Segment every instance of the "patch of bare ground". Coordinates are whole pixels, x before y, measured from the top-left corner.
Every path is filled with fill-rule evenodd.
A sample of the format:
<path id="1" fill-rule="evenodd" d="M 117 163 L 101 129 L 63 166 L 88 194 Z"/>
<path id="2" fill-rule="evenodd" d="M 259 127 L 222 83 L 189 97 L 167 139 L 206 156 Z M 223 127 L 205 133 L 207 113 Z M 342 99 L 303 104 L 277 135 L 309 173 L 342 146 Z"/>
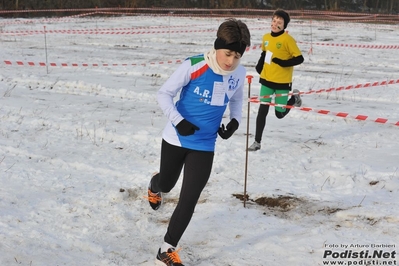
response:
<path id="1" fill-rule="evenodd" d="M 327 204 L 323 205 L 322 203 L 310 200 L 303 198 L 296 197 L 292 195 L 277 195 L 260 197 L 255 199 L 251 199 L 247 194 L 245 201 L 249 204 L 264 207 L 264 215 L 274 215 L 283 218 L 293 217 L 292 214 L 297 214 L 310 216 L 319 214 L 330 215 L 335 213 L 344 209 L 338 207 L 328 206 Z M 244 200 L 244 194 L 233 194 L 233 196 L 242 201 Z"/>

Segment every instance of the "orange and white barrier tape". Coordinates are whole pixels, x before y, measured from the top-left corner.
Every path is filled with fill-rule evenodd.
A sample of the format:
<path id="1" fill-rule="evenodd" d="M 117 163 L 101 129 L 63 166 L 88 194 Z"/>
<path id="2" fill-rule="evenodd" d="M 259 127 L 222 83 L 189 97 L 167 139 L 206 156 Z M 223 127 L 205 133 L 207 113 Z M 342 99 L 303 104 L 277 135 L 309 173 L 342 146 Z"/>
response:
<path id="1" fill-rule="evenodd" d="M 3 34 L 14 35 L 26 35 L 39 34 L 50 33 L 73 34 L 84 34 L 107 35 L 127 35 L 148 34 L 152 34 L 175 33 L 187 33 L 204 32 L 215 31 L 210 29 L 200 30 L 193 29 L 189 30 L 158 30 L 136 31 L 131 31 L 133 30 L 126 31 L 112 30 L 106 31 L 84 30 L 49 30 L 43 31 L 45 30 L 25 31 L 15 31 L 3 32 Z"/>
<path id="2" fill-rule="evenodd" d="M 63 67 L 107 67 L 124 66 L 122 67 L 131 66 L 143 66 L 159 64 L 162 65 L 162 64 L 166 64 L 181 63 L 182 61 L 183 60 L 167 61 L 163 61 L 155 63 L 129 63 L 131 64 L 125 63 L 53 63 L 37 62 L 33 62 L 27 61 L 29 62 L 4 60 L 3 62 L 7 65 L 26 66 L 37 66 L 44 67 L 42 66 Z"/>
<path id="3" fill-rule="evenodd" d="M 272 106 L 276 106 L 286 108 L 294 108 L 302 111 L 309 112 L 313 112 L 324 115 L 329 115 L 342 118 L 351 118 L 356 120 L 365 121 L 370 121 L 381 124 L 385 124 L 390 125 L 399 126 L 399 121 L 395 122 L 392 122 L 385 118 L 379 118 L 373 119 L 366 115 L 357 115 L 353 116 L 348 113 L 344 112 L 333 112 L 328 110 L 324 110 L 324 109 L 319 110 L 309 107 L 297 107 L 289 105 L 285 105 L 277 104 L 273 103 L 261 102 L 257 99 L 253 99 L 253 101 L 250 97 L 249 102 L 264 104 Z"/>
<path id="4" fill-rule="evenodd" d="M 314 45 L 323 46 L 342 47 L 356 48 L 360 48 L 379 49 L 399 49 L 399 45 L 381 45 L 373 44 L 375 45 L 365 44 L 352 44 L 334 43 L 322 43 L 318 42 L 316 43 L 302 42 L 298 42 L 298 43 Z"/>
<path id="5" fill-rule="evenodd" d="M 254 100 L 265 99 L 269 98 L 285 96 L 298 95 L 305 95 L 321 93 L 327 92 L 338 91 L 344 91 L 354 89 L 365 88 L 390 85 L 399 84 L 399 79 L 393 80 L 395 79 L 391 79 L 391 80 L 378 81 L 374 82 L 368 82 L 361 84 L 351 85 L 325 89 L 324 88 L 317 90 L 311 90 L 303 92 L 304 91 L 297 93 L 293 93 L 275 94 L 274 96 L 268 95 L 263 96 L 259 97 L 257 96 L 253 96 L 249 99 Z"/>

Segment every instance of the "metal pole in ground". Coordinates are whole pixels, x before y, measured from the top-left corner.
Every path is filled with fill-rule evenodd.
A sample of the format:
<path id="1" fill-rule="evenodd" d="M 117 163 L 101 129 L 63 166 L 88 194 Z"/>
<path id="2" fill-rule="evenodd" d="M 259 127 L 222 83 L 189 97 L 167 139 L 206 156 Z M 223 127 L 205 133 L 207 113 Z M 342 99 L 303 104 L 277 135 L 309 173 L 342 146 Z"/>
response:
<path id="1" fill-rule="evenodd" d="M 247 186 L 247 182 L 248 162 L 248 155 L 249 135 L 249 131 L 250 111 L 250 101 L 249 101 L 251 94 L 251 85 L 253 76 L 251 75 L 247 75 L 246 77 L 248 81 L 248 94 L 247 107 L 248 105 L 247 112 L 247 120 L 246 139 L 246 149 L 245 168 L 244 186 L 244 190 L 243 201 L 244 207 L 246 207 L 247 194 L 246 192 Z"/>
<path id="2" fill-rule="evenodd" d="M 46 73 L 49 74 L 48 71 L 48 60 L 47 45 L 46 30 L 46 26 L 44 26 L 44 35 L 45 45 L 45 49 L 46 65 Z"/>

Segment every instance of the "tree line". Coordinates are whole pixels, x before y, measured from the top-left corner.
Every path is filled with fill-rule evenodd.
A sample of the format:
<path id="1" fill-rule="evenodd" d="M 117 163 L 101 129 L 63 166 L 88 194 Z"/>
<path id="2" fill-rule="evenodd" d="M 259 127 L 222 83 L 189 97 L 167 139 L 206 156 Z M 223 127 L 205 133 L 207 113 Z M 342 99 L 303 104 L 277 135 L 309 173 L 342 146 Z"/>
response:
<path id="1" fill-rule="evenodd" d="M 0 0 L 1 10 L 29 10 L 52 9 L 71 9 L 92 8 L 96 7 L 101 8 L 112 8 L 116 7 L 129 8 L 149 8 L 154 7 L 177 8 L 206 8 L 211 9 L 238 8 L 261 9 L 273 9 L 282 8 L 288 10 L 298 10 L 302 9 L 309 10 L 337 11 L 350 12 L 382 13 L 383 14 L 398 14 L 399 8 L 399 0 Z"/>

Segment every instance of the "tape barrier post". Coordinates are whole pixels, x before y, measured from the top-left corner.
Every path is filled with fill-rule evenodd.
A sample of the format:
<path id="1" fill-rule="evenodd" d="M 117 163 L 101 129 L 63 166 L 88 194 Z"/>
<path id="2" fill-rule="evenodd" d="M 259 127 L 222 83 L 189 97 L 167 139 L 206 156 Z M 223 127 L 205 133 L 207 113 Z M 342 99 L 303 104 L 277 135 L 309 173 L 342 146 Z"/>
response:
<path id="1" fill-rule="evenodd" d="M 310 20 L 310 37 L 311 39 L 310 44 L 310 48 L 308 52 L 309 58 L 311 57 L 309 56 L 313 54 L 313 48 L 312 50 L 313 44 L 313 40 L 312 35 L 313 37 L 312 32 L 312 20 Z"/>
<path id="2" fill-rule="evenodd" d="M 243 204 L 245 209 L 246 205 L 247 195 L 246 191 L 247 187 L 247 182 L 248 162 L 248 154 L 249 136 L 249 132 L 250 112 L 250 101 L 248 101 L 247 106 L 247 119 L 246 138 L 246 147 L 245 166 L 244 186 Z M 246 76 L 248 83 L 248 99 L 250 99 L 251 91 L 251 85 L 253 76 L 252 75 L 248 75 Z"/>
<path id="3" fill-rule="evenodd" d="M 48 62 L 47 47 L 46 32 L 46 26 L 44 26 L 44 34 L 45 46 L 45 50 L 46 66 L 46 70 L 47 74 L 49 73 L 48 70 Z"/>

